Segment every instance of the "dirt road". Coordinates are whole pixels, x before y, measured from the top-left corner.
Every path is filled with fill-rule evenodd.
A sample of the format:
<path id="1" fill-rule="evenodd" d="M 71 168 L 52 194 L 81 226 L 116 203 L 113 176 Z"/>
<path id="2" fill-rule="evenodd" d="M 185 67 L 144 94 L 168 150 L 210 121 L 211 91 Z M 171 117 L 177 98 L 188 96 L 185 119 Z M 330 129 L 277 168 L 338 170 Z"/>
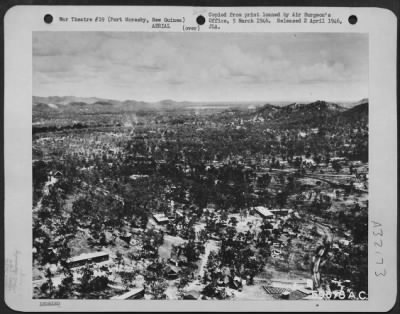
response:
<path id="1" fill-rule="evenodd" d="M 208 240 L 205 246 L 205 252 L 203 257 L 202 258 L 201 263 L 199 269 L 199 273 L 198 273 L 202 278 L 204 274 L 204 269 L 207 263 L 208 259 L 208 257 L 211 251 L 218 251 L 219 245 L 219 244 L 217 241 L 213 240 Z"/>

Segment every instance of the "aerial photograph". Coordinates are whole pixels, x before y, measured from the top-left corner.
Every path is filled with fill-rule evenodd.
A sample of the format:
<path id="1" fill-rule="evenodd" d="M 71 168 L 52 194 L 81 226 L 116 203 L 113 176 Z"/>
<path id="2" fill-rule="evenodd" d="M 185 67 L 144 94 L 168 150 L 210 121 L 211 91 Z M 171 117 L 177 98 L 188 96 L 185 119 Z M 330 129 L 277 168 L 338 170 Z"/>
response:
<path id="1" fill-rule="evenodd" d="M 34 31 L 32 38 L 32 299 L 188 300 L 264 301 L 316 300 L 368 300 L 368 70 L 368 34 L 357 33 L 226 33 Z"/>

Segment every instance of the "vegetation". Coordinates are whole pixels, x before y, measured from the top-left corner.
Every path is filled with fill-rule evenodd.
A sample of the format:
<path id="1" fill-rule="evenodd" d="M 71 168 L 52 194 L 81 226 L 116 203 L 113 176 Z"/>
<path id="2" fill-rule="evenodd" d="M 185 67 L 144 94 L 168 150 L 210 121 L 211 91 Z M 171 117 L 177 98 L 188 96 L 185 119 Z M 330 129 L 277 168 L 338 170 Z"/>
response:
<path id="1" fill-rule="evenodd" d="M 255 110 L 233 109 L 218 112 L 206 110 L 199 114 L 189 109 L 164 111 L 115 109 L 115 104 L 98 103 L 85 115 L 79 109 L 89 105 L 79 104 L 54 111 L 44 106 L 34 107 L 33 154 L 33 226 L 34 268 L 41 271 L 45 280 L 35 296 L 55 298 L 101 298 L 116 294 L 109 286 L 120 285 L 126 290 L 133 288 L 142 276 L 146 295 L 153 299 L 165 299 L 172 286 L 177 287 L 181 295 L 200 275 L 201 281 L 200 290 L 204 297 L 221 299 L 231 297 L 230 289 L 242 289 L 244 285 L 254 285 L 256 276 L 266 275 L 268 269 L 300 272 L 309 276 L 316 248 L 323 242 L 327 249 L 326 260 L 320 270 L 326 283 L 335 278 L 351 279 L 351 288 L 356 291 L 367 290 L 367 240 L 368 204 L 364 201 L 368 188 L 368 102 L 347 110 L 337 105 L 323 102 L 302 105 L 294 104 L 283 107 L 265 105 Z M 111 268 L 97 276 L 92 264 L 81 267 L 79 272 L 69 266 L 69 259 L 81 253 L 77 240 L 88 251 L 109 250 L 112 260 Z M 255 209 L 259 206 L 275 210 L 274 218 L 260 218 Z M 165 216 L 168 222 L 164 225 L 155 222 L 154 214 Z M 56 264 L 55 274 L 48 268 Z M 54 275 L 59 283 L 54 285 Z"/>

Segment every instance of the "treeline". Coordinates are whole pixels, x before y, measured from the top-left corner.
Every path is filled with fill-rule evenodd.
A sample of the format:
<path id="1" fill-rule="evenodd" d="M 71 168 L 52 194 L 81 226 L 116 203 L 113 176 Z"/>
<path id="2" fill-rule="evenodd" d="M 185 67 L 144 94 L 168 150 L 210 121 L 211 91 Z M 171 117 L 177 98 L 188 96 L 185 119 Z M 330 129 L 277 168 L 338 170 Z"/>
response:
<path id="1" fill-rule="evenodd" d="M 89 128 L 113 127 L 115 126 L 119 127 L 122 124 L 118 123 L 114 125 L 112 124 L 87 124 L 78 122 L 71 125 L 57 126 L 58 125 L 42 126 L 33 126 L 32 129 L 32 134 L 44 133 L 49 132 L 54 132 L 68 130 L 77 130 Z"/>

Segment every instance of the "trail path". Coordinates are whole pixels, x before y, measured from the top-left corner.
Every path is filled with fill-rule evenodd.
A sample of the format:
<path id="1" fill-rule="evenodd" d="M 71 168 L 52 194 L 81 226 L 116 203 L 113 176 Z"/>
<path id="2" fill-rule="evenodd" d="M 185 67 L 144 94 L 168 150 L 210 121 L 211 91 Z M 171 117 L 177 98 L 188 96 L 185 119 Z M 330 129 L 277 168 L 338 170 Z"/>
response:
<path id="1" fill-rule="evenodd" d="M 217 251 L 218 249 L 218 245 L 217 241 L 213 240 L 208 240 L 205 246 L 205 253 L 202 259 L 201 264 L 199 268 L 199 274 L 202 278 L 204 274 L 204 269 L 207 263 L 208 259 L 208 257 L 211 251 Z"/>
<path id="2" fill-rule="evenodd" d="M 45 183 L 44 187 L 43 188 L 43 194 L 39 201 L 37 203 L 35 207 L 33 208 L 33 212 L 35 212 L 39 210 L 41 208 L 43 197 L 49 194 L 49 187 L 55 184 L 57 181 L 58 180 L 53 177 L 51 177 L 51 179 Z"/>

